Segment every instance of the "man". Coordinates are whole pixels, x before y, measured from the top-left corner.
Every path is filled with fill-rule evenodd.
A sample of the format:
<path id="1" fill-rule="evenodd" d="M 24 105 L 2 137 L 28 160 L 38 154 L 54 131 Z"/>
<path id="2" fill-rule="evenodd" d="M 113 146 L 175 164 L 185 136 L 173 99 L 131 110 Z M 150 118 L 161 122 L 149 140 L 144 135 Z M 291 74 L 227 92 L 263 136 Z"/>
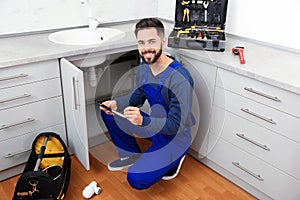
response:
<path id="1" fill-rule="evenodd" d="M 103 102 L 105 106 L 123 113 L 124 118 L 114 114 L 107 109 L 100 107 L 102 116 L 109 133 L 118 150 L 120 158 L 108 164 L 108 168 L 112 171 L 121 170 L 128 167 L 128 172 L 127 179 L 130 185 L 136 189 L 145 189 L 150 187 L 161 179 L 168 180 L 176 177 L 186 154 L 191 143 L 191 128 L 195 122 L 194 118 L 191 112 L 193 85 L 193 81 L 188 71 L 178 62 L 172 58 L 166 55 L 163 49 L 167 41 L 164 34 L 164 26 L 160 20 L 153 18 L 146 18 L 139 21 L 136 25 L 135 33 L 138 43 L 138 51 L 143 61 L 138 68 L 136 78 L 136 88 L 133 92 L 126 96 Z M 134 137 L 146 138 L 151 141 L 151 145 L 146 151 L 142 153 Z M 140 108 L 147 100 L 150 105 L 150 114 L 142 112 Z"/>

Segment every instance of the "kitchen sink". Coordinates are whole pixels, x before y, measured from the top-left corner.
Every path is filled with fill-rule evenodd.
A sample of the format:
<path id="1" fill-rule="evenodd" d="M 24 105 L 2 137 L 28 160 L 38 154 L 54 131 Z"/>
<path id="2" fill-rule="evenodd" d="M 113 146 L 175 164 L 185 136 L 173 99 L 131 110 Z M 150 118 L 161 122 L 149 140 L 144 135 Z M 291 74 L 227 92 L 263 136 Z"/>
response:
<path id="1" fill-rule="evenodd" d="M 84 28 L 79 28 L 77 29 L 72 29 L 55 32 L 49 35 L 48 38 L 51 41 L 55 43 L 69 45 L 93 45 L 100 44 L 106 42 L 110 42 L 118 40 L 124 37 L 125 33 L 122 31 L 116 29 L 108 28 L 98 28 L 94 29 Z"/>

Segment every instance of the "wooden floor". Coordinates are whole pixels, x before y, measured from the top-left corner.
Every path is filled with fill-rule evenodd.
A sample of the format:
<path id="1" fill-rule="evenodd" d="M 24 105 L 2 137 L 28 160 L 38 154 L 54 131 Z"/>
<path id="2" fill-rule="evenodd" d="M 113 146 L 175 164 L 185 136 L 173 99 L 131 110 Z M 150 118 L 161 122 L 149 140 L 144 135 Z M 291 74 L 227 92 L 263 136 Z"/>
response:
<path id="1" fill-rule="evenodd" d="M 90 149 L 90 159 L 91 169 L 87 172 L 79 162 L 76 157 L 72 156 L 72 166 L 70 183 L 65 200 L 77 200 L 84 199 L 81 194 L 84 187 L 94 180 L 98 183 L 102 190 L 99 195 L 95 195 L 90 199 L 95 200 L 223 200 L 253 200 L 255 198 L 213 171 L 190 156 L 187 156 L 182 166 L 180 173 L 175 179 L 168 181 L 161 180 L 149 189 L 141 191 L 136 190 L 130 187 L 126 179 L 126 171 L 113 172 L 109 171 L 106 166 L 107 162 L 116 157 L 116 153 L 112 144 L 108 144 Z M 0 191 L 1 199 L 8 200 L 12 197 L 15 185 L 19 177 L 19 175 L 10 179 L 0 182 Z"/>

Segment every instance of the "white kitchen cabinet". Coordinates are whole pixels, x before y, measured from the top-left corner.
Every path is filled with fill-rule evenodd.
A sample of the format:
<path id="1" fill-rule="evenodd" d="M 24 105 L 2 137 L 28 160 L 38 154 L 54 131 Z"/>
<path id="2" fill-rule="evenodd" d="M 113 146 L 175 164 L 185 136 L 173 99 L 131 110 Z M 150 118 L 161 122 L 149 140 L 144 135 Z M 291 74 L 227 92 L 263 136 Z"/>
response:
<path id="1" fill-rule="evenodd" d="M 211 116 L 211 112 L 213 100 L 215 80 L 217 67 L 187 56 L 180 56 L 176 58 L 189 70 L 189 71 L 194 81 L 194 92 L 192 110 L 197 122 L 195 126 L 192 127 L 193 142 L 191 146 L 191 155 L 201 158 L 206 156 L 208 151 L 208 135 L 210 126 Z"/>
<path id="2" fill-rule="evenodd" d="M 27 104 L 22 106 L 4 110 L 1 111 L 0 120 L 1 125 L 0 130 L 0 141 L 9 139 L 15 137 L 17 137 L 29 132 L 42 129 L 46 127 L 49 127 L 60 124 L 64 122 L 63 108 L 62 103 L 62 97 L 54 97 L 56 98 L 51 98 L 44 101 L 40 101 L 35 103 Z"/>
<path id="3" fill-rule="evenodd" d="M 299 95 L 276 87 L 247 77 L 242 76 L 238 76 L 237 74 L 224 70 L 220 69 L 220 73 L 216 81 L 216 85 L 219 87 L 245 97 L 253 100 L 265 105 L 281 111 L 295 116 L 299 118 L 300 116 L 300 106 Z"/>
<path id="4" fill-rule="evenodd" d="M 62 79 L 62 83 L 63 97 L 66 121 L 66 125 L 70 151 L 75 154 L 85 168 L 89 171 L 89 148 L 93 145 L 101 144 L 109 139 L 105 136 L 106 129 L 103 124 L 97 102 L 109 99 L 113 96 L 124 94 L 133 88 L 134 74 L 130 71 L 126 73 L 124 79 L 124 72 L 128 71 L 136 66 L 136 54 L 126 56 L 124 53 L 117 53 L 113 55 L 104 55 L 110 60 L 98 65 L 89 67 L 87 66 L 80 68 L 81 63 L 88 62 L 88 60 L 78 60 L 74 57 L 70 58 L 64 58 L 60 59 L 60 63 Z M 92 55 L 87 56 L 78 56 L 78 57 L 87 59 L 89 56 L 96 60 L 96 56 Z M 91 77 L 96 79 L 96 85 L 90 83 Z M 113 73 L 109 73 L 112 71 L 116 71 Z"/>
<path id="5" fill-rule="evenodd" d="M 297 105 L 300 101 L 300 95 L 277 88 L 256 80 L 251 79 L 222 69 L 218 69 L 213 110 L 209 141 L 209 152 L 207 158 L 224 170 L 229 172 L 246 184 L 242 184 L 238 180 L 236 183 L 246 190 L 252 190 L 252 194 L 259 198 L 282 199 L 299 199 L 300 175 L 298 168 L 300 162 L 297 158 L 300 153 L 299 127 L 300 121 L 298 108 L 293 109 L 293 105 L 289 105 L 293 102 Z M 236 178 L 231 178 L 235 182 Z M 226 177 L 230 179 L 231 175 Z M 251 185 L 251 189 L 247 185 Z M 252 188 L 256 188 L 255 192 Z"/>
<path id="6" fill-rule="evenodd" d="M 61 88 L 59 66 L 57 60 L 50 60 L 41 62 L 27 64 L 18 66 L 14 66 L 0 69 L 0 144 L 1 148 L 0 159 L 0 180 L 13 176 L 22 171 L 14 169 L 27 161 L 31 149 L 31 145 L 37 134 L 46 131 L 52 131 L 58 133 L 67 144 L 65 128 L 63 106 Z"/>
<path id="7" fill-rule="evenodd" d="M 217 145 L 214 147 L 213 151 L 209 154 L 208 158 L 220 166 L 236 176 L 254 187 L 258 190 L 268 195 L 272 199 L 280 200 L 285 199 L 294 200 L 298 200 L 300 195 L 300 181 L 293 177 L 289 176 L 284 172 L 260 159 L 254 156 L 232 144 L 228 141 L 222 138 L 220 138 Z M 259 199 L 268 199 L 264 196 L 259 196 L 255 193 L 251 193 Z M 246 190 L 248 188 L 243 188 Z"/>
<path id="8" fill-rule="evenodd" d="M 55 78 L 59 78 L 60 77 L 59 68 L 57 68 L 57 60 L 51 60 L 49 61 L 39 62 L 22 65 L 4 68 L 0 69 L 1 73 L 0 78 L 0 89 L 18 86 L 18 85 L 22 85 L 35 82 L 42 81 Z"/>
<path id="9" fill-rule="evenodd" d="M 244 118 L 239 117 L 231 112 L 224 112 L 224 109 L 214 106 L 213 112 L 215 117 L 216 116 L 223 112 L 225 113 L 222 130 L 217 129 L 218 125 L 214 123 L 220 122 L 217 120 L 213 120 L 211 127 L 211 133 L 216 135 L 215 133 L 221 132 L 223 138 L 224 138 L 232 144 L 246 151 L 273 166 L 283 170 L 286 173 L 300 180 L 300 172 L 296 166 L 300 164 L 296 158 L 300 153 L 300 145 L 296 142 L 285 137 L 270 130 L 257 125 L 251 122 Z"/>
<path id="10" fill-rule="evenodd" d="M 66 120 L 67 131 L 69 140 L 69 146 L 72 152 L 74 152 L 77 157 L 85 168 L 88 170 L 90 169 L 89 162 L 89 157 L 88 152 L 89 152 L 87 128 L 86 113 L 85 94 L 84 87 L 83 72 L 79 68 L 75 66 L 66 59 L 61 59 L 60 62 L 62 77 L 62 81 L 64 97 L 65 112 Z"/>
<path id="11" fill-rule="evenodd" d="M 57 78 L 53 78 L 55 79 L 50 79 L 47 81 L 43 81 L 35 82 L 31 84 L 28 84 L 16 86 L 12 89 L 13 88 L 9 88 L 1 89 L 0 92 L 0 110 L 2 110 L 14 107 L 19 106 L 44 100 L 54 97 L 58 97 L 61 96 L 61 85 L 60 81 L 57 80 Z"/>
<path id="12" fill-rule="evenodd" d="M 247 98 L 239 96 L 229 91 L 221 89 L 222 88 L 217 87 L 215 92 L 216 96 L 215 105 L 219 106 L 242 117 L 247 119 L 252 122 L 269 129 L 279 134 L 289 138 L 299 143 L 300 143 L 300 137 L 299 133 L 300 127 L 300 119 L 290 114 L 282 112 L 278 110 L 262 104 Z M 225 103 L 224 106 L 221 104 Z M 238 96 L 238 101 L 236 100 Z"/>

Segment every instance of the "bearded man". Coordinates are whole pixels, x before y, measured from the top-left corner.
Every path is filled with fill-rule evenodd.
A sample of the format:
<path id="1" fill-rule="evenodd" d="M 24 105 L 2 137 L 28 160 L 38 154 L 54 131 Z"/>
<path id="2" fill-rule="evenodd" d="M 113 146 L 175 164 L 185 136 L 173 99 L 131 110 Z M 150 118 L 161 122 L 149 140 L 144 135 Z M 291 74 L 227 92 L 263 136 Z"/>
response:
<path id="1" fill-rule="evenodd" d="M 128 167 L 127 179 L 130 185 L 134 188 L 140 190 L 148 188 L 160 180 L 169 180 L 175 178 L 178 174 L 183 161 L 191 143 L 191 128 L 195 123 L 195 119 L 191 111 L 193 87 L 194 82 L 188 70 L 180 63 L 173 58 L 166 55 L 164 49 L 167 42 L 164 27 L 161 21 L 155 18 L 146 18 L 139 21 L 136 25 L 135 30 L 138 46 L 138 51 L 142 59 L 137 71 L 136 78 L 136 87 L 130 94 L 103 102 L 102 104 L 110 108 L 100 107 L 103 120 L 112 139 L 117 149 L 120 158 L 107 164 L 110 171 L 122 170 Z M 144 138 L 151 141 L 150 147 L 143 153 L 136 141 L 136 137 Z M 150 113 L 141 112 L 140 108 L 147 100 L 150 105 Z M 124 116 L 114 115 L 115 111 L 122 112 Z"/>

